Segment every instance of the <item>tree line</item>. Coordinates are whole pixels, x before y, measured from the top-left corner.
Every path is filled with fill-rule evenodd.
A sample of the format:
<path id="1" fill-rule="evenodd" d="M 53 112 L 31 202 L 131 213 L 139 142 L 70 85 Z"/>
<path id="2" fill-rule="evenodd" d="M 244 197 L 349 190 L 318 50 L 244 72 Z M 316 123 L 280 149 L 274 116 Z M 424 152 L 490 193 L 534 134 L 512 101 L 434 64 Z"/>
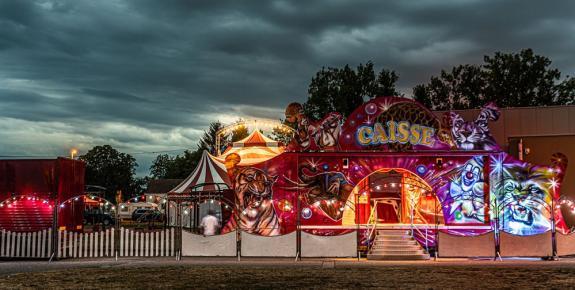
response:
<path id="1" fill-rule="evenodd" d="M 96 146 L 78 158 L 86 163 L 86 173 L 85 184 L 96 185 L 106 188 L 103 196 L 110 201 L 115 201 L 116 190 L 122 191 L 124 199 L 141 195 L 146 189 L 149 181 L 153 179 L 183 179 L 189 175 L 197 165 L 205 149 L 212 154 L 216 154 L 216 133 L 224 127 L 221 122 L 217 121 L 211 123 L 200 139 L 195 149 L 189 149 L 173 157 L 167 154 L 159 154 L 154 160 L 150 168 L 150 176 L 136 177 L 135 173 L 138 166 L 136 160 L 132 155 L 121 152 L 109 145 Z M 232 130 L 230 134 L 220 134 L 220 142 L 223 147 L 232 142 L 240 140 L 248 136 L 248 128 L 244 126 L 238 126 Z"/>
<path id="2" fill-rule="evenodd" d="M 440 72 L 438 76 L 432 76 L 428 82 L 414 86 L 411 97 L 432 110 L 454 110 L 479 108 L 489 102 L 494 102 L 500 107 L 513 107 L 567 105 L 575 104 L 575 77 L 569 76 L 563 77 L 558 69 L 551 67 L 552 61 L 548 58 L 534 53 L 532 49 L 525 49 L 515 53 L 496 52 L 493 56 L 484 56 L 483 64 L 463 64 Z M 150 179 L 183 179 L 195 169 L 204 149 L 213 154 L 217 151 L 216 144 L 216 132 L 223 128 L 223 124 L 218 121 L 210 124 L 193 150 L 187 150 L 176 156 L 161 154 L 156 157 L 150 169 L 150 177 L 135 178 L 135 169 L 138 165 L 131 155 L 120 152 L 108 145 L 94 147 L 80 158 L 87 162 L 86 183 L 108 187 L 107 195 L 113 200 L 113 193 L 118 189 L 131 195 L 141 194 Z M 373 62 L 369 61 L 354 68 L 347 65 L 341 68 L 330 67 L 319 70 L 312 78 L 308 88 L 308 99 L 303 105 L 305 113 L 312 119 L 319 120 L 330 112 L 340 112 L 344 117 L 351 114 L 354 109 L 373 98 L 380 96 L 403 96 L 397 89 L 398 72 L 384 68 L 376 73 Z M 248 128 L 240 126 L 229 135 L 221 136 L 224 144 L 245 138 L 248 134 Z M 274 129 L 272 137 L 285 143 L 289 142 L 290 136 L 278 129 Z"/>

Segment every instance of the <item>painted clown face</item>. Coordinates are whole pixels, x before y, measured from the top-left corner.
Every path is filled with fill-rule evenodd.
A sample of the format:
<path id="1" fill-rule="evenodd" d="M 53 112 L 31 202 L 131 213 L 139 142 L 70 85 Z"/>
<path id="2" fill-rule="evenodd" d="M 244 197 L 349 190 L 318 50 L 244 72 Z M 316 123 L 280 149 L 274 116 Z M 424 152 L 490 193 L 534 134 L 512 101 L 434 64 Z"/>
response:
<path id="1" fill-rule="evenodd" d="M 470 163 L 468 163 L 465 167 L 461 174 L 461 187 L 463 191 L 471 191 L 474 185 L 481 180 L 481 176 L 480 175 L 481 171 L 479 167 L 474 165 Z"/>

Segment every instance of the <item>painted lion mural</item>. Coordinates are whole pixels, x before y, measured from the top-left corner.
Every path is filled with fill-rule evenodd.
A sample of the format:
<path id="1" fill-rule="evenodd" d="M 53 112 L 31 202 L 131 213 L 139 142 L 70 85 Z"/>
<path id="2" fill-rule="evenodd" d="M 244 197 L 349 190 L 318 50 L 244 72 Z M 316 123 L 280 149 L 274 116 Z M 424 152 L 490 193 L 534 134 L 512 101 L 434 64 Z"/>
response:
<path id="1" fill-rule="evenodd" d="M 513 162 L 502 164 L 500 171 L 493 174 L 494 185 L 496 189 L 497 208 L 499 208 L 499 223 L 503 231 L 513 234 L 520 235 L 528 235 L 542 233 L 551 229 L 552 200 L 562 178 L 563 173 L 567 165 L 567 158 L 561 154 L 555 154 L 552 160 L 554 165 L 550 166 L 537 166 L 532 164 L 520 162 Z"/>

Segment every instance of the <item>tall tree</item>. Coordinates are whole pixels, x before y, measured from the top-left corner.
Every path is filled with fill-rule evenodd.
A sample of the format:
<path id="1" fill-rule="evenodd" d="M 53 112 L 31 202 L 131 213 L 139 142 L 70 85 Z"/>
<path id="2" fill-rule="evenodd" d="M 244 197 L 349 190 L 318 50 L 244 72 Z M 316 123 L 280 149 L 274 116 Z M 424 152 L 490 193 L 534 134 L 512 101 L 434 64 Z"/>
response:
<path id="1" fill-rule="evenodd" d="M 114 201 L 116 190 L 122 190 L 124 196 L 130 196 L 134 194 L 134 190 L 136 186 L 134 176 L 136 167 L 138 166 L 135 159 L 131 155 L 124 153 L 118 151 L 109 145 L 95 146 L 84 155 L 80 156 L 80 159 L 86 162 L 86 183 L 92 185 L 98 185 L 106 188 L 105 197 L 107 200 Z"/>
<path id="2" fill-rule="evenodd" d="M 329 112 L 338 112 L 347 117 L 354 109 L 363 104 L 365 100 L 379 96 L 386 95 L 401 95 L 396 89 L 395 84 L 399 78 L 397 74 L 393 71 L 382 69 L 376 77 L 373 62 L 368 62 L 366 65 L 360 64 L 355 70 L 348 65 L 341 68 L 322 68 L 312 79 L 308 89 L 308 100 L 304 105 L 304 109 L 307 115 L 313 119 L 317 120 L 322 118 Z"/>
<path id="3" fill-rule="evenodd" d="M 208 150 L 211 154 L 215 154 L 217 151 L 216 145 L 217 133 L 225 126 L 219 121 L 210 123 L 208 130 L 204 132 L 199 142 L 198 146 L 200 150 Z M 220 141 L 225 140 L 229 137 L 226 135 L 220 136 Z M 219 144 L 226 144 L 223 142 Z"/>
<path id="4" fill-rule="evenodd" d="M 572 104 L 575 99 L 575 81 L 568 77 L 561 82 L 561 73 L 557 69 L 551 68 L 551 60 L 546 57 L 537 55 L 530 49 L 525 49 L 517 53 L 505 53 L 497 52 L 492 56 L 484 56 L 484 65 L 461 65 L 453 68 L 451 72 L 442 71 L 439 77 L 432 77 L 429 83 L 415 86 L 413 90 L 414 98 L 432 109 L 441 110 L 477 108 L 487 103 L 492 101 L 502 107 L 540 106 Z"/>
<path id="5" fill-rule="evenodd" d="M 161 179 L 168 178 L 169 172 L 170 174 L 170 167 L 173 162 L 174 158 L 171 157 L 167 154 L 159 154 L 153 162 L 150 168 L 150 174 L 152 178 L 157 179 Z"/>
<path id="6" fill-rule="evenodd" d="M 485 104 L 485 98 L 483 94 L 486 83 L 481 70 L 481 66 L 471 65 L 460 65 L 455 67 L 449 72 L 442 70 L 439 77 L 432 76 L 428 85 L 418 85 L 413 89 L 414 98 L 432 110 L 445 110 L 471 108 L 478 108 Z"/>
<path id="7" fill-rule="evenodd" d="M 554 69 L 550 68 L 551 60 L 543 56 L 537 55 L 530 49 L 526 49 L 518 53 L 511 53 L 507 54 L 498 52 L 492 57 L 488 56 L 484 56 L 484 73 L 486 81 L 488 84 L 485 91 L 485 97 L 489 100 L 498 100 L 498 105 L 505 107 L 516 106 L 521 107 L 530 106 L 553 105 L 556 92 L 556 83 L 560 78 L 561 74 L 558 69 Z"/>
<path id="8" fill-rule="evenodd" d="M 202 155 L 203 150 L 199 149 L 194 151 L 187 150 L 181 155 L 176 156 L 173 161 L 173 163 L 169 166 L 166 178 L 171 178 L 182 179 L 187 177 L 196 167 Z"/>

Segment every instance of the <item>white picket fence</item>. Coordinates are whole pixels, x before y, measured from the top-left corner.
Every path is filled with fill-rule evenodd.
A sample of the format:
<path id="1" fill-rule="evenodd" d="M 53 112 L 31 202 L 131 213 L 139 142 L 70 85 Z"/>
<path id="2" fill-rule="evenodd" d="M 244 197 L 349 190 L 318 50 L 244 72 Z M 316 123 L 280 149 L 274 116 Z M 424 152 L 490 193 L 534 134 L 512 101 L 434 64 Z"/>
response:
<path id="1" fill-rule="evenodd" d="M 105 231 L 88 233 L 83 233 L 64 231 L 59 231 L 58 236 L 58 258 L 72 258 L 95 257 L 108 257 L 115 256 L 114 247 L 114 232 L 111 228 Z"/>
<path id="2" fill-rule="evenodd" d="M 159 231 L 147 232 L 139 232 L 128 229 L 120 228 L 120 237 L 119 256 L 175 256 L 175 229 L 173 228 Z"/>
<path id="3" fill-rule="evenodd" d="M 58 258 L 65 258 L 112 257 L 116 256 L 116 250 L 118 250 L 118 256 L 126 257 L 165 256 L 175 256 L 175 232 L 174 228 L 166 230 L 147 232 L 143 232 L 135 231 L 130 229 L 120 228 L 119 233 L 119 242 L 115 237 L 115 233 L 113 229 L 109 229 L 105 231 L 89 233 L 80 233 L 64 231 L 60 231 L 58 235 Z"/>
<path id="4" fill-rule="evenodd" d="M 0 240 L 0 257 L 19 258 L 49 258 L 52 252 L 52 233 L 51 229 L 45 229 L 45 230 L 34 232 L 12 232 L 4 230 L 1 231 Z"/>

